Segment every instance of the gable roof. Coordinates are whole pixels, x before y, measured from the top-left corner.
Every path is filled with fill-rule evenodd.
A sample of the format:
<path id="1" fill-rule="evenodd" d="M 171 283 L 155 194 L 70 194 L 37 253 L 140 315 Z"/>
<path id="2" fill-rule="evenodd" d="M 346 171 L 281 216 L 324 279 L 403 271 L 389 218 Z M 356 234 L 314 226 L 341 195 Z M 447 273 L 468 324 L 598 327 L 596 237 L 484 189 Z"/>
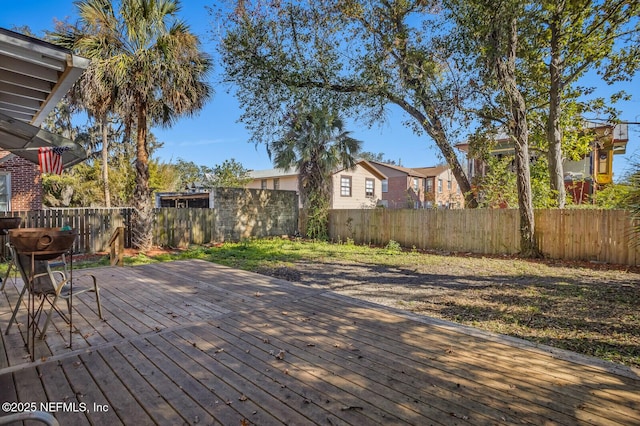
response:
<path id="1" fill-rule="evenodd" d="M 416 170 L 422 173 L 427 177 L 433 177 L 437 176 L 451 168 L 447 165 L 437 165 L 439 166 L 415 168 L 417 169 Z"/>
<path id="2" fill-rule="evenodd" d="M 426 177 L 423 173 L 419 171 L 419 169 L 408 168 L 400 166 L 384 163 L 376 161 L 369 161 L 369 163 L 382 172 L 381 168 L 387 168 L 401 172 L 407 174 L 408 176 L 425 178 Z"/>
<path id="3" fill-rule="evenodd" d="M 356 165 L 360 166 L 367 170 L 375 176 L 382 180 L 386 179 L 387 177 L 384 173 L 373 165 L 370 161 L 362 159 L 356 161 Z M 342 168 L 338 169 L 333 172 L 334 174 L 340 172 L 344 170 L 346 170 L 346 168 Z"/>
<path id="4" fill-rule="evenodd" d="M 297 169 L 291 168 L 286 169 L 278 168 L 273 168 L 275 169 L 255 170 L 249 171 L 248 175 L 252 178 L 256 179 L 279 178 L 293 176 L 298 176 L 298 172 Z M 366 169 L 383 181 L 387 176 L 375 167 L 367 160 L 362 159 L 356 161 L 356 164 Z M 345 168 L 338 168 L 331 173 L 334 174 L 345 170 Z"/>

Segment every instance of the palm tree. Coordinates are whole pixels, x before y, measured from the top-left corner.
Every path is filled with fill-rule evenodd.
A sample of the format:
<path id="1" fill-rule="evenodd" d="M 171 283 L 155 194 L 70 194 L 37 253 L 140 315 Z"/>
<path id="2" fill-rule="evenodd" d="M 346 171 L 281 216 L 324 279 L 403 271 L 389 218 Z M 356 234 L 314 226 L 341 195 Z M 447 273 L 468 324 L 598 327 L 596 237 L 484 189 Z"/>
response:
<path id="1" fill-rule="evenodd" d="M 295 168 L 298 172 L 299 191 L 303 207 L 308 211 L 307 235 L 313 238 L 326 239 L 328 235 L 328 213 L 331 197 L 331 175 L 338 168 L 353 168 L 356 162 L 354 156 L 360 151 L 361 142 L 349 136 L 350 132 L 344 131 L 344 122 L 336 112 L 331 112 L 326 108 L 319 108 L 304 112 L 300 112 L 294 115 L 283 138 L 276 141 L 268 148 L 269 156 L 273 152 L 274 165 L 279 168 Z"/>
<path id="2" fill-rule="evenodd" d="M 145 250 L 151 247 L 152 213 L 152 200 L 149 185 L 149 153 L 148 132 L 151 125 L 169 126 L 181 116 L 193 114 L 201 109 L 212 93 L 212 89 L 205 79 L 211 67 L 211 59 L 200 50 L 200 41 L 177 16 L 180 8 L 178 0 L 122 0 L 117 15 L 111 0 L 83 0 L 77 2 L 80 26 L 64 37 L 72 41 L 74 48 L 94 61 L 96 66 L 92 71 L 91 81 L 95 81 L 95 91 L 100 97 L 108 93 L 113 95 L 113 109 L 124 120 L 126 136 L 135 134 L 136 154 L 136 184 L 134 192 L 134 233 L 133 242 L 136 247 Z M 111 98 L 104 98 L 104 104 L 108 104 Z"/>

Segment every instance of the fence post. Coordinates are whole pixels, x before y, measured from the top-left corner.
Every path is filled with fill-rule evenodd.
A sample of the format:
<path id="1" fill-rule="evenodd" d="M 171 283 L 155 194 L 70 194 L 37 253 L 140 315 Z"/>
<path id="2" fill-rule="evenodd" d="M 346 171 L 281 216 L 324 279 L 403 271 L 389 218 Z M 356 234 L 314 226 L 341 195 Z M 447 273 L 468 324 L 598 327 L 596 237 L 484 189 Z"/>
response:
<path id="1" fill-rule="evenodd" d="M 116 228 L 109 241 L 110 251 L 110 266 L 123 266 L 124 264 L 123 260 L 124 252 L 124 227 L 121 226 Z"/>

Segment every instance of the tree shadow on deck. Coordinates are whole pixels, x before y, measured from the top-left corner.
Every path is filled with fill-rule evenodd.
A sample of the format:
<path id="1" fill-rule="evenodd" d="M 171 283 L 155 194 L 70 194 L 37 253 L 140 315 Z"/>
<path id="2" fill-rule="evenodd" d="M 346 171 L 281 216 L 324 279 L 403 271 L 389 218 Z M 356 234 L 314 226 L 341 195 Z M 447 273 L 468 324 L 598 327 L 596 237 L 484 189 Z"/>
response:
<path id="1" fill-rule="evenodd" d="M 634 281 L 635 275 L 623 276 L 603 281 L 583 275 L 576 276 L 545 274 L 508 273 L 500 274 L 466 271 L 459 273 L 452 270 L 451 274 L 419 272 L 414 268 L 385 266 L 376 264 L 332 263 L 315 263 L 307 262 L 288 267 L 262 269 L 261 273 L 319 288 L 326 288 L 342 294 L 424 315 L 436 317 L 516 337 L 634 366 L 640 366 L 640 314 L 636 311 L 640 303 L 640 281 Z"/>

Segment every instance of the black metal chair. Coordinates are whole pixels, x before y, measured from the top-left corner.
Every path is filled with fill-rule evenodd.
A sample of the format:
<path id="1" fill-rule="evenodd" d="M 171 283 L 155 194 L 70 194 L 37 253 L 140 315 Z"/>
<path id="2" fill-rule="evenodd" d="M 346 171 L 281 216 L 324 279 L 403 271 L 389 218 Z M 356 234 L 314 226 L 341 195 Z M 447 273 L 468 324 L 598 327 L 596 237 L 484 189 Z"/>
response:
<path id="1" fill-rule="evenodd" d="M 45 302 L 49 304 L 46 314 L 46 318 L 39 337 L 43 339 L 52 317 L 54 311 L 58 312 L 63 319 L 70 325 L 69 317 L 58 308 L 56 304 L 59 299 L 65 299 L 67 306 L 67 312 L 70 312 L 72 305 L 72 297 L 82 293 L 90 291 L 95 292 L 99 319 L 103 319 L 98 283 L 95 276 L 88 274 L 83 274 L 84 277 L 89 277 L 92 281 L 92 287 L 78 287 L 74 284 L 72 290 L 69 284 L 69 278 L 66 269 L 66 263 L 63 264 L 65 271 L 52 270 L 48 260 L 32 260 L 31 256 L 17 253 L 14 247 L 10 246 L 12 261 L 16 269 L 20 274 L 24 283 L 23 287 L 6 330 L 5 334 L 9 333 L 10 328 L 14 322 L 25 294 L 30 289 L 33 295 L 39 298 L 40 302 L 33 315 L 36 324 L 38 324 L 40 317 L 45 311 Z"/>

